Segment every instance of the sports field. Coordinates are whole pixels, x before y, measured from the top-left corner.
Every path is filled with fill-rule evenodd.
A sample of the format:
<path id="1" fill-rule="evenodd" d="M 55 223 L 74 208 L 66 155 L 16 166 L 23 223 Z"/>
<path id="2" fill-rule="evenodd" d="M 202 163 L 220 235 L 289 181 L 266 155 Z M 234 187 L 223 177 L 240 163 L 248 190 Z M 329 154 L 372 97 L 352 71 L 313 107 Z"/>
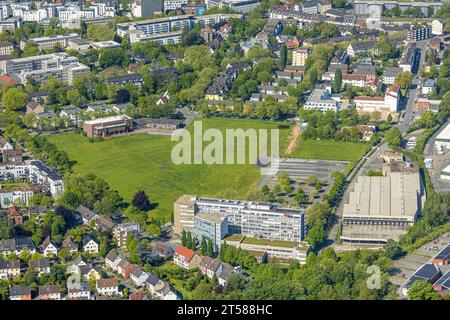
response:
<path id="1" fill-rule="evenodd" d="M 81 173 L 92 173 L 105 179 L 113 189 L 118 190 L 120 194 L 128 202 L 135 192 L 141 189 L 146 191 L 152 203 L 158 204 L 153 215 L 160 215 L 169 216 L 173 206 L 173 201 L 182 194 L 193 194 L 205 196 L 217 196 L 226 195 L 238 198 L 245 198 L 251 190 L 255 188 L 261 177 L 260 172 L 256 165 L 193 165 L 175 165 L 171 160 L 171 151 L 176 142 L 172 142 L 169 136 L 142 134 L 111 138 L 101 142 L 90 143 L 87 138 L 78 134 L 50 135 L 49 140 L 54 143 L 58 148 L 67 152 L 70 158 L 76 162 L 74 170 Z M 279 123 L 251 120 L 203 119 L 203 130 L 210 128 L 216 128 L 224 132 L 226 128 L 258 129 L 262 128 L 273 129 L 278 128 Z M 280 130 L 280 146 L 289 134 L 289 128 Z"/>
<path id="2" fill-rule="evenodd" d="M 349 161 L 351 166 L 363 156 L 370 146 L 368 143 L 339 142 L 326 140 L 298 140 L 296 149 L 288 156 L 296 158 L 314 159 L 344 161 Z"/>

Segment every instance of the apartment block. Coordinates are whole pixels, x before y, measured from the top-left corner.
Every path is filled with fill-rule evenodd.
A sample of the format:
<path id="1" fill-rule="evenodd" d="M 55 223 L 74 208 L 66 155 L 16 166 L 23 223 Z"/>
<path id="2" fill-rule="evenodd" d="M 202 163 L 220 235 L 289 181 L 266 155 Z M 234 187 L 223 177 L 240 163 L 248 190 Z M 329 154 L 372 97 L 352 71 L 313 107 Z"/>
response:
<path id="1" fill-rule="evenodd" d="M 72 34 L 62 35 L 57 35 L 30 39 L 27 41 L 21 41 L 20 46 L 22 50 L 23 50 L 27 42 L 31 42 L 35 44 L 37 44 L 36 45 L 40 51 L 42 51 L 46 49 L 52 49 L 55 47 L 59 46 L 63 48 L 65 48 L 69 46 L 69 41 L 72 40 L 77 39 L 81 39 L 80 35 L 76 33 L 70 33 Z"/>
<path id="2" fill-rule="evenodd" d="M 311 49 L 309 48 L 298 48 L 294 50 L 292 54 L 292 65 L 295 66 L 305 66 L 307 58 L 311 52 Z"/>

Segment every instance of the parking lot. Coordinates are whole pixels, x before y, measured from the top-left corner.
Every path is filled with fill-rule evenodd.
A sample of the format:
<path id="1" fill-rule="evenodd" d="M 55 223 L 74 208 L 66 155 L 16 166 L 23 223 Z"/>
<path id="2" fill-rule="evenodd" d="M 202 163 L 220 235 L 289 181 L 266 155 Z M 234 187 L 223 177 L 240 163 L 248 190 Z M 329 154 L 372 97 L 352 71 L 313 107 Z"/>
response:
<path id="1" fill-rule="evenodd" d="M 424 264 L 431 262 L 434 256 L 450 243 L 450 237 L 448 233 L 441 236 L 432 242 L 428 243 L 414 251 L 414 252 L 394 261 L 393 265 L 392 276 L 390 279 L 390 282 L 399 286 L 402 287 L 406 282 L 411 275 Z M 449 270 L 450 266 L 439 266 L 443 274 Z M 400 298 L 407 298 L 401 295 L 401 290 L 399 290 Z"/>
<path id="2" fill-rule="evenodd" d="M 319 179 L 329 181 L 333 172 L 335 171 L 344 172 L 345 167 L 349 164 L 349 162 L 343 161 L 327 161 L 323 160 L 301 159 L 292 159 L 286 158 L 280 160 L 279 167 L 279 171 L 284 172 L 288 174 L 290 178 L 295 179 L 305 179 L 311 176 L 315 176 Z"/>

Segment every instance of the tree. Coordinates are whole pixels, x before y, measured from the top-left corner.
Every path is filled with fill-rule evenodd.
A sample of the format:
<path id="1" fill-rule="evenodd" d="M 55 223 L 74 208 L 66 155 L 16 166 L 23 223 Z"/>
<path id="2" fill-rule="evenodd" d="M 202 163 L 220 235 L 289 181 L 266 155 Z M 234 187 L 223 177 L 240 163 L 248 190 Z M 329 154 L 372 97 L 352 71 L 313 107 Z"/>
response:
<path id="1" fill-rule="evenodd" d="M 115 30 L 108 27 L 108 26 L 93 24 L 89 24 L 87 28 L 87 34 L 88 38 L 97 41 L 102 41 L 113 40 L 115 35 Z"/>
<path id="2" fill-rule="evenodd" d="M 24 91 L 20 89 L 15 87 L 10 87 L 2 97 L 2 102 L 8 111 L 18 111 L 24 109 L 28 100 L 28 94 L 24 92 Z"/>
<path id="3" fill-rule="evenodd" d="M 0 216 L 0 240 L 12 238 L 13 234 L 14 226 L 11 220 L 9 219 L 5 216 Z"/>
<path id="4" fill-rule="evenodd" d="M 338 68 L 335 72 L 335 75 L 333 83 L 332 88 L 333 93 L 337 93 L 340 92 L 342 85 L 342 71 L 339 69 Z"/>
<path id="5" fill-rule="evenodd" d="M 283 69 L 284 69 L 287 63 L 287 49 L 285 44 L 282 44 L 280 50 L 280 68 Z"/>
<path id="6" fill-rule="evenodd" d="M 394 128 L 389 129 L 386 134 L 385 136 L 385 140 L 391 148 L 396 148 L 400 146 L 402 142 L 402 135 L 400 131 L 397 127 L 392 127 Z"/>
<path id="7" fill-rule="evenodd" d="M 78 90 L 74 89 L 73 90 L 69 90 L 66 95 L 67 99 L 72 105 L 77 106 L 81 103 L 82 99 L 82 98 Z"/>
<path id="8" fill-rule="evenodd" d="M 23 50 L 22 57 L 25 57 L 36 56 L 40 54 L 40 52 L 36 44 L 35 43 L 30 41 L 31 42 L 26 42 L 26 43 Z"/>
<path id="9" fill-rule="evenodd" d="M 410 288 L 408 290 L 408 296 L 410 300 L 436 300 L 440 299 L 440 295 L 436 292 L 431 284 L 424 280 L 419 280 L 415 282 L 414 282 Z"/>
<path id="10" fill-rule="evenodd" d="M 295 200 L 300 203 L 303 203 L 308 201 L 308 196 L 303 189 L 299 188 L 295 196 Z"/>
<path id="11" fill-rule="evenodd" d="M 151 224 L 147 226 L 146 231 L 147 235 L 154 237 L 159 237 L 161 233 L 161 230 L 159 226 L 155 224 Z"/>
<path id="12" fill-rule="evenodd" d="M 400 257 L 403 253 L 402 247 L 398 243 L 391 239 L 389 239 L 385 245 L 384 248 L 384 255 L 390 259 L 396 259 Z"/>
<path id="13" fill-rule="evenodd" d="M 413 76 L 411 72 L 407 71 L 405 71 L 398 74 L 396 81 L 400 86 L 402 89 L 406 89 L 410 87 L 411 85 Z"/>
<path id="14" fill-rule="evenodd" d="M 211 239 L 208 239 L 207 244 L 207 255 L 210 257 L 212 257 L 214 253 L 214 249 L 213 244 Z"/>
<path id="15" fill-rule="evenodd" d="M 203 255 L 207 255 L 207 242 L 205 237 L 203 235 L 201 238 L 201 254 Z"/>
<path id="16" fill-rule="evenodd" d="M 185 230 L 183 228 L 182 232 L 182 236 L 181 241 L 182 245 L 187 247 L 187 235 Z"/>
<path id="17" fill-rule="evenodd" d="M 145 211 L 149 209 L 150 202 L 145 192 L 146 191 L 141 190 L 136 193 L 133 198 L 132 203 L 133 206 L 142 211 Z"/>

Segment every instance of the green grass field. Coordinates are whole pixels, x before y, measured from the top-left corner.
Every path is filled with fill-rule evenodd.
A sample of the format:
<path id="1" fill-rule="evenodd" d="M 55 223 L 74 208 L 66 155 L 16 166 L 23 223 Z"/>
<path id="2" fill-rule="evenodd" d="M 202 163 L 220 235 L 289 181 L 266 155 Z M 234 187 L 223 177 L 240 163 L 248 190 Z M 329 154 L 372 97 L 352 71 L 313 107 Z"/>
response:
<path id="1" fill-rule="evenodd" d="M 176 142 L 172 142 L 169 136 L 163 136 L 143 134 L 112 138 L 101 142 L 91 143 L 84 137 L 78 134 L 66 134 L 62 135 L 49 136 L 49 140 L 55 144 L 58 148 L 67 152 L 70 158 L 76 162 L 74 170 L 80 173 L 92 173 L 106 180 L 113 189 L 117 190 L 126 201 L 130 201 L 134 193 L 142 189 L 146 191 L 151 202 L 158 204 L 153 215 L 162 215 L 168 217 L 173 208 L 173 201 L 183 194 L 193 194 L 205 196 L 218 196 L 226 194 L 239 198 L 245 198 L 251 190 L 255 189 L 261 177 L 260 172 L 256 165 L 175 165 L 171 160 L 171 151 Z M 228 128 L 257 129 L 262 128 L 273 129 L 278 127 L 279 123 L 275 123 L 249 120 L 203 119 L 203 130 L 210 128 L 216 128 L 222 131 Z M 287 136 L 290 129 L 282 129 L 280 134 L 281 145 Z"/>
<path id="2" fill-rule="evenodd" d="M 351 166 L 363 156 L 370 146 L 366 143 L 339 142 L 326 140 L 299 140 L 296 148 L 290 156 L 297 158 L 344 161 L 349 161 Z"/>

